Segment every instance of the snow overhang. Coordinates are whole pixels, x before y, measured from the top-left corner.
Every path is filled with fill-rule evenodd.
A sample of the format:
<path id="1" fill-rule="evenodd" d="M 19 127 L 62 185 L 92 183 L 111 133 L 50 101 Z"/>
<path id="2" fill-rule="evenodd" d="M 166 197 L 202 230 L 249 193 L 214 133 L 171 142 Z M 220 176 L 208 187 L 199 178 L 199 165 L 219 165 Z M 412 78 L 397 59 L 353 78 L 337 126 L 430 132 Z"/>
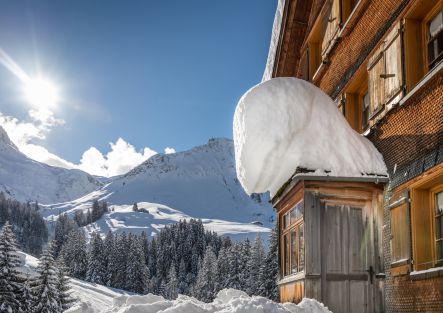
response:
<path id="1" fill-rule="evenodd" d="M 294 78 L 274 78 L 252 88 L 239 100 L 234 117 L 234 138 L 237 175 L 246 193 L 261 193 L 269 191 L 272 198 L 293 175 L 295 169 L 307 169 L 303 173 L 295 172 L 311 177 L 343 179 L 377 179 L 388 175 L 382 156 L 368 139 L 353 130 L 339 111 L 332 100 L 317 87 L 305 81 Z"/>

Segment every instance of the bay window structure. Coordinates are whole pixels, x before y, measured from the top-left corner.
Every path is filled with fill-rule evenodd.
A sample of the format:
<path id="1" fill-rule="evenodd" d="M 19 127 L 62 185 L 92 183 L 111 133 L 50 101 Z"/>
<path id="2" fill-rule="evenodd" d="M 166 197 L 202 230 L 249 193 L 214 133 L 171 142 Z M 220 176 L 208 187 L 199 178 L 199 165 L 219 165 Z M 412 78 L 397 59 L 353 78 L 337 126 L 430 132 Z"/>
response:
<path id="1" fill-rule="evenodd" d="M 283 252 L 282 276 L 286 276 L 304 271 L 304 235 L 303 212 L 303 201 L 300 201 L 282 217 L 282 236 Z"/>

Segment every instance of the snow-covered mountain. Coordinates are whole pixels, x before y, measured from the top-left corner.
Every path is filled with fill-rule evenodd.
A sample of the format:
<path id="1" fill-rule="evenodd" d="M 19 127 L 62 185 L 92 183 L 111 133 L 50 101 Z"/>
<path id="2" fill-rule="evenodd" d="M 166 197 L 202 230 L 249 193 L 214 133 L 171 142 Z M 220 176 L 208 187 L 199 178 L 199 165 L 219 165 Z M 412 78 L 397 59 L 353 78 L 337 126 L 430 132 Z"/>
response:
<path id="1" fill-rule="evenodd" d="M 193 148 L 187 151 L 171 154 L 159 154 L 152 157 L 126 174 L 113 178 L 110 183 L 97 190 L 78 199 L 58 205 L 49 205 L 41 212 L 46 218 L 51 219 L 62 212 L 73 214 L 76 210 L 86 210 L 91 207 L 93 199 L 106 200 L 113 211 L 107 214 L 94 224 L 86 227 L 89 232 L 96 230 L 105 233 L 109 230 L 120 231 L 125 230 L 155 232 L 166 224 L 172 223 L 184 218 L 203 218 L 206 227 L 222 234 L 239 234 L 254 233 L 258 231 L 267 231 L 273 222 L 273 210 L 269 203 L 268 195 L 255 195 L 249 196 L 245 193 L 236 177 L 233 141 L 228 139 L 211 139 L 207 144 Z M 131 210 L 133 203 L 138 203 L 140 208 L 144 208 L 146 212 L 135 212 Z"/>
<path id="2" fill-rule="evenodd" d="M 21 201 L 37 201 L 40 203 L 56 203 L 70 201 L 101 187 L 102 183 L 90 175 L 80 170 L 71 170 L 50 166 L 33 160 L 24 155 L 12 142 L 4 129 L 0 125 L 0 191 L 4 192 L 11 197 Z"/>

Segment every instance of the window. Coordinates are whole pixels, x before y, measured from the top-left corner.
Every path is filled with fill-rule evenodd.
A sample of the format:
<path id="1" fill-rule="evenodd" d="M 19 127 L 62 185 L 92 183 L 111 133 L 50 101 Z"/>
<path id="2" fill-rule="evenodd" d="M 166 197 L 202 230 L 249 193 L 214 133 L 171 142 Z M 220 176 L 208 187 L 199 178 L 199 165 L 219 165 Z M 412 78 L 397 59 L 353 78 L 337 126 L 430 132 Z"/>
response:
<path id="1" fill-rule="evenodd" d="M 369 109 L 370 105 L 369 94 L 367 91 L 361 96 L 361 103 L 362 117 L 361 121 L 362 121 L 361 129 L 363 130 L 367 128 L 368 127 L 369 117 Z"/>
<path id="2" fill-rule="evenodd" d="M 338 35 L 344 23 L 350 16 L 353 10 L 357 4 L 359 0 L 330 0 L 325 2 L 325 5 L 313 26 L 308 37 L 306 49 L 301 58 L 299 76 L 303 79 L 312 81 L 316 73 L 332 48 L 337 40 Z"/>
<path id="3" fill-rule="evenodd" d="M 295 206 L 282 216 L 282 239 L 283 249 L 282 272 L 283 276 L 286 276 L 300 272 L 304 270 L 304 235 L 303 212 L 303 201 L 299 201 Z"/>
<path id="4" fill-rule="evenodd" d="M 443 266 L 443 167 L 423 176 L 423 178 L 411 186 L 411 222 L 412 242 L 414 265 L 414 270 L 425 270 L 437 266 Z"/>
<path id="5" fill-rule="evenodd" d="M 353 129 L 360 133 L 366 130 L 369 125 L 370 103 L 368 88 L 368 79 L 366 70 L 363 67 L 360 71 L 355 74 L 351 82 L 347 88 L 345 92 L 343 100 L 345 109 L 343 112 L 346 119 L 350 125 Z"/>
<path id="6" fill-rule="evenodd" d="M 439 62 L 443 59 L 443 12 L 441 11 L 435 15 L 427 25 L 427 33 L 428 41 L 427 39 L 428 61 L 428 66 L 431 70 Z"/>
<path id="7" fill-rule="evenodd" d="M 435 204 L 435 209 L 434 213 L 435 217 L 435 230 L 436 252 L 436 265 L 443 265 L 443 191 L 434 194 L 434 198 Z"/>
<path id="8" fill-rule="evenodd" d="M 408 92 L 424 77 L 426 73 L 434 68 L 443 58 L 443 20 L 442 9 L 443 5 L 441 0 L 428 0 L 426 1 L 417 1 L 412 5 L 410 10 L 406 13 L 404 21 L 404 46 L 406 89 Z"/>

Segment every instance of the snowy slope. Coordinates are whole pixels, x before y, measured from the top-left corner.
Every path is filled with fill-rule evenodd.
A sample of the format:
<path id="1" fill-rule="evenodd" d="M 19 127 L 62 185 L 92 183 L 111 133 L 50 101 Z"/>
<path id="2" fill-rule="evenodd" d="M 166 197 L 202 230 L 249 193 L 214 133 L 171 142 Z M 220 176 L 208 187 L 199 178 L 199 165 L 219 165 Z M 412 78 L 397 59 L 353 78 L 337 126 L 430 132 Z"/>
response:
<path id="1" fill-rule="evenodd" d="M 203 303 L 194 298 L 180 295 L 177 299 L 172 301 L 163 299 L 163 297 L 150 294 L 141 296 L 120 290 L 72 278 L 70 279 L 71 295 L 77 300 L 70 309 L 65 312 L 70 313 L 133 313 L 142 312 L 195 313 L 199 312 L 204 313 L 257 313 L 261 312 L 274 313 L 331 313 L 323 304 L 311 299 L 304 299 L 300 304 L 296 305 L 291 303 L 279 304 L 262 297 L 250 297 L 245 293 L 241 291 L 232 289 L 225 289 L 219 292 L 215 300 L 211 303 Z M 29 255 L 20 252 L 21 261 L 21 271 L 35 276 L 35 270 L 38 264 L 38 259 Z"/>
<path id="2" fill-rule="evenodd" d="M 70 284 L 72 295 L 77 301 L 72 309 L 79 308 L 78 312 L 89 313 L 102 312 L 106 312 L 111 309 L 115 298 L 125 295 L 133 295 L 132 293 L 113 288 L 109 288 L 101 285 L 86 282 L 76 279 L 70 278 Z M 20 267 L 20 271 L 31 276 L 37 275 L 37 268 L 39 260 L 36 258 L 23 252 L 19 251 L 19 255 L 21 262 Z"/>
<path id="3" fill-rule="evenodd" d="M 91 207 L 93 199 L 106 200 L 113 211 L 103 217 L 95 223 L 86 227 L 88 234 L 95 230 L 104 234 L 109 230 L 120 232 L 124 231 L 139 232 L 143 230 L 150 234 L 157 232 L 164 225 L 177 222 L 181 219 L 202 218 L 207 229 L 216 231 L 220 234 L 236 235 L 237 238 L 245 234 L 268 231 L 273 221 L 273 210 L 269 203 L 267 195 L 257 195 L 249 196 L 245 193 L 236 177 L 233 141 L 226 139 L 212 139 L 205 145 L 196 147 L 188 151 L 165 155 L 161 154 L 152 157 L 126 174 L 113 178 L 111 182 L 99 189 L 73 201 L 47 206 L 41 211 L 43 216 L 49 220 L 56 219 L 57 215 L 64 212 L 73 215 L 76 210 L 86 210 Z M 132 212 L 132 206 L 136 201 L 139 208 L 143 208 L 148 212 Z"/>
<path id="4" fill-rule="evenodd" d="M 101 183 L 90 175 L 79 170 L 70 170 L 51 166 L 32 160 L 19 151 L 17 147 L 12 143 L 4 129 L 0 125 L 0 191 L 4 192 L 11 197 L 21 201 L 37 201 L 40 203 L 54 203 L 72 200 L 101 187 Z"/>

